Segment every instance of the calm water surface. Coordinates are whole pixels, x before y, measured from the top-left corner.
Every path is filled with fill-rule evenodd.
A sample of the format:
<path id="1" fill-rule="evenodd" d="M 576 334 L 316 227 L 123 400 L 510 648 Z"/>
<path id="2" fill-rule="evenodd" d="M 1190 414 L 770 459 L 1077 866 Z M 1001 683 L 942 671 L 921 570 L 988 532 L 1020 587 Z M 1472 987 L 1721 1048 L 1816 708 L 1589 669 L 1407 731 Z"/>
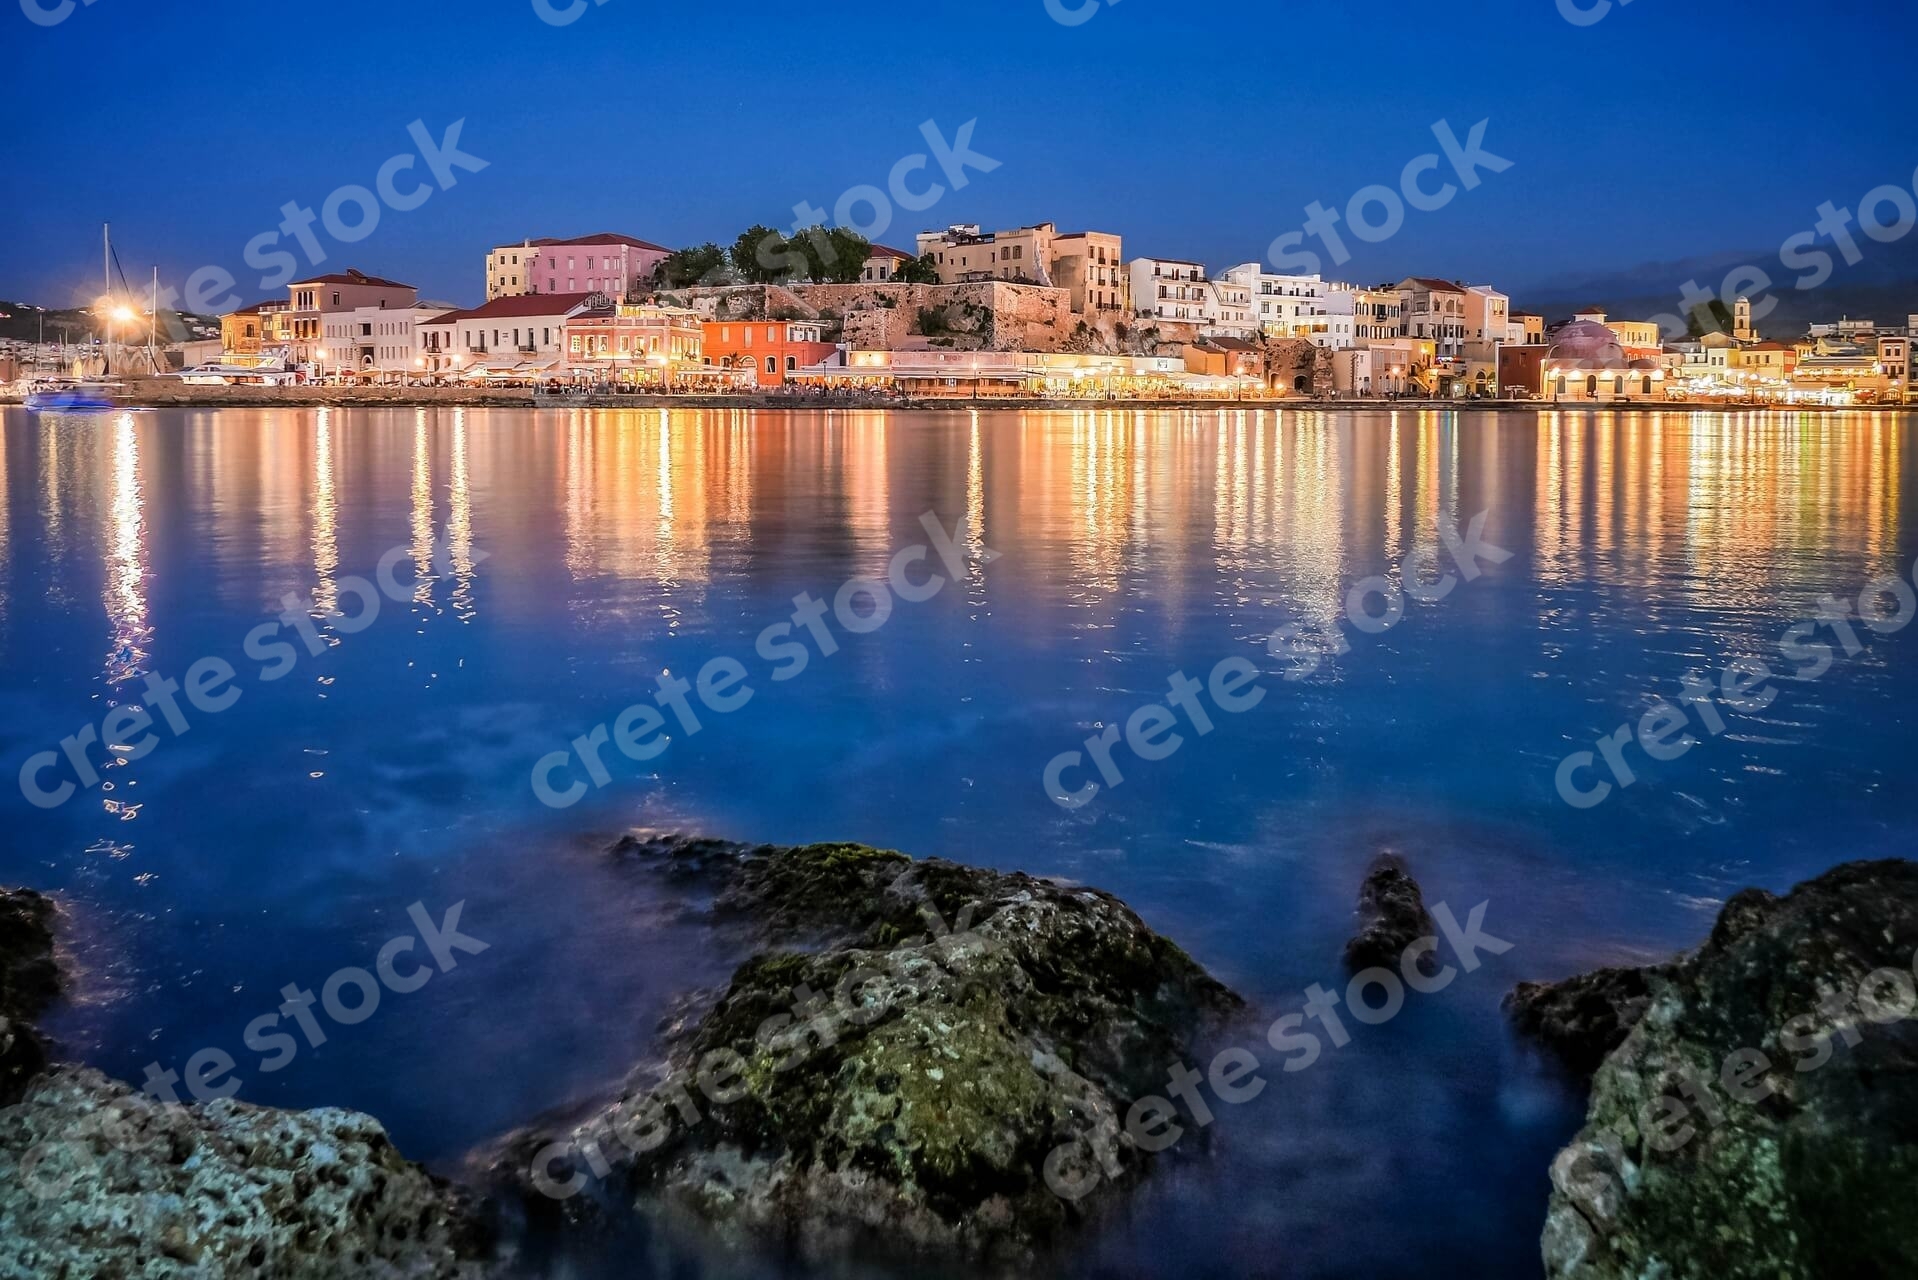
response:
<path id="1" fill-rule="evenodd" d="M 281 1106 L 347 1105 L 381 1116 L 405 1151 L 444 1168 L 531 1114 L 606 1087 L 647 1054 L 676 995 L 721 981 L 738 958 L 643 879 L 604 865 L 604 840 L 636 824 L 779 842 L 845 838 L 1095 883 L 1119 893 L 1268 1014 L 1298 1009 L 1310 983 L 1334 984 L 1362 867 L 1385 847 L 1408 857 L 1433 901 L 1488 905 L 1486 928 L 1516 944 L 1506 955 L 1222 1115 L 1206 1152 L 1173 1162 L 1073 1264 L 1085 1276 L 1534 1276 L 1550 1154 L 1578 1124 L 1577 1105 L 1503 1031 L 1497 1002 L 1516 980 L 1667 953 L 1700 940 L 1721 900 L 1749 883 L 1780 890 L 1843 859 L 1910 853 L 1914 635 L 1883 637 L 1815 683 L 1786 683 L 1775 705 L 1585 813 L 1556 798 L 1556 762 L 1679 690 L 1683 674 L 1773 646 L 1820 599 L 1910 567 L 1915 550 L 1911 420 L 1892 415 L 1308 413 L 178 412 L 60 418 L 0 415 L 0 879 L 63 892 L 75 908 L 77 993 L 51 1027 L 79 1057 L 128 1079 L 218 1046 L 239 1060 L 244 1099 Z M 492 946 L 271 1074 L 241 1042 L 247 1022 L 411 929 L 405 907 L 465 901 L 462 929 Z M 752 651 L 760 630 L 923 539 L 923 512 L 959 519 L 1001 558 L 780 685 Z M 531 764 L 649 694 L 660 671 L 687 673 L 722 655 L 754 671 L 755 700 L 562 813 L 533 797 Z M 1333 619 L 1348 587 L 1479 510 L 1512 559 L 1294 684 L 1263 646 L 1277 626 Z M 1052 806 L 1039 783 L 1047 759 L 1234 654 L 1266 669 L 1267 700 L 1159 765 L 1120 756 L 1127 781 L 1074 813 Z M 242 699 L 55 810 L 32 808 L 13 783 L 22 761 L 208 655 L 238 667 Z M 440 567 L 358 634 L 339 627 L 340 582 L 404 547 L 402 580 L 441 543 Z M 272 684 L 241 645 L 293 595 L 328 643 Z M 682 1263 L 628 1258 L 603 1274 L 669 1274 Z"/>

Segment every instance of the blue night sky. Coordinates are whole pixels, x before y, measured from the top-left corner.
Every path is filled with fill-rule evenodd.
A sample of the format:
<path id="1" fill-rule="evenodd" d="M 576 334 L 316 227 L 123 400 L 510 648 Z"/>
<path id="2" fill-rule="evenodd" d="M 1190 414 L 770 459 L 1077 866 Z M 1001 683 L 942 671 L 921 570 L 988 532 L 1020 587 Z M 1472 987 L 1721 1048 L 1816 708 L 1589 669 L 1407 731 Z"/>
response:
<path id="1" fill-rule="evenodd" d="M 8 198 L 0 208 L 0 295 L 60 305 L 98 293 L 98 223 L 110 219 L 128 277 L 179 281 L 204 264 L 232 271 L 246 302 L 263 292 L 242 248 L 278 224 L 286 201 L 317 207 L 341 184 L 371 185 L 383 162 L 413 146 L 406 125 L 422 119 L 434 137 L 463 117 L 462 149 L 491 163 L 349 246 L 322 236 L 328 271 L 351 266 L 417 283 L 428 297 L 477 302 L 484 248 L 510 239 L 615 230 L 672 245 L 731 238 L 754 220 L 788 228 L 801 200 L 828 209 L 853 184 L 884 185 L 896 161 L 926 149 L 918 125 L 977 123 L 973 149 L 1003 163 L 920 214 L 899 210 L 881 240 L 908 247 L 921 227 L 970 220 L 997 227 L 1039 221 L 1122 232 L 1128 253 L 1197 258 L 1218 267 L 1258 257 L 1317 200 L 1339 208 L 1363 185 L 1396 182 L 1407 160 L 1437 148 L 1430 126 L 1490 120 L 1484 147 L 1516 163 L 1436 213 L 1411 213 L 1402 232 L 1327 274 L 1370 281 L 1414 273 L 1485 279 L 1514 290 L 1652 261 L 1777 245 L 1814 222 L 1820 201 L 1852 206 L 1875 185 L 1913 182 L 1910 7 L 1902 0 L 1839 0 L 1814 11 L 1782 0 L 1635 0 L 1582 29 L 1562 19 L 1554 0 L 1484 0 L 1475 4 L 1121 0 L 1073 29 L 1052 21 L 1043 1 L 687 5 L 605 0 L 563 28 L 541 22 L 530 0 L 337 0 L 306 6 L 171 0 L 95 0 L 52 28 L 30 24 L 14 0 L 7 5 Z"/>

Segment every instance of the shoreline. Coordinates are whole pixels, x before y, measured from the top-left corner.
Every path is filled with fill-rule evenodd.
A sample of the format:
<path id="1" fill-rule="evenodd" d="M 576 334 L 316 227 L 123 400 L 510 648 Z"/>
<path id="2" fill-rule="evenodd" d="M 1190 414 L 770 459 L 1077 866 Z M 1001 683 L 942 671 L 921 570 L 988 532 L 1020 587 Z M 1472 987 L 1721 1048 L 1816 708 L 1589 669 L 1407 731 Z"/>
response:
<path id="1" fill-rule="evenodd" d="M 1225 410 L 1229 411 L 1444 410 L 1482 412 L 1718 412 L 1798 414 L 1910 413 L 1917 405 L 1808 406 L 1706 401 L 1669 401 L 1658 404 L 1562 402 L 1527 400 L 1253 398 L 1242 400 L 1191 398 L 1058 399 L 1023 397 L 960 397 L 912 398 L 856 394 L 834 397 L 795 397 L 778 394 L 655 394 L 624 396 L 587 396 L 537 400 L 527 388 L 187 386 L 163 379 L 133 381 L 118 407 L 131 410 L 174 408 L 348 408 L 355 407 L 675 410 L 679 409 L 971 411 L 983 410 L 1075 412 Z M 21 406 L 26 398 L 20 392 L 0 391 L 0 406 Z"/>

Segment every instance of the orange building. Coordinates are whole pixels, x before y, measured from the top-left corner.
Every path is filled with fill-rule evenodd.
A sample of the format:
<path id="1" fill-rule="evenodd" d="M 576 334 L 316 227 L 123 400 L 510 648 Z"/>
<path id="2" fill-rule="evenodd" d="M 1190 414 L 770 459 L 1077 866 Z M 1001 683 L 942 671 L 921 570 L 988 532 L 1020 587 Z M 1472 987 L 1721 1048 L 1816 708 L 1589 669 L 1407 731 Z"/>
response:
<path id="1" fill-rule="evenodd" d="M 838 350 L 835 344 L 821 340 L 821 326 L 816 322 L 766 321 L 708 321 L 704 323 L 704 362 L 719 368 L 753 372 L 760 386 L 784 386 L 795 372 L 819 364 Z"/>

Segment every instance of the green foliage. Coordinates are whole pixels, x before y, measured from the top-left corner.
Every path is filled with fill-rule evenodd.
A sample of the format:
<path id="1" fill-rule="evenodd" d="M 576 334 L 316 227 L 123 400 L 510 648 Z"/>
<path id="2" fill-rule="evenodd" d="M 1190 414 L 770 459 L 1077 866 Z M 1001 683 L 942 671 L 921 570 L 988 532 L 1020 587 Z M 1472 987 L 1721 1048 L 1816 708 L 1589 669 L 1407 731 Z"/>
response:
<path id="1" fill-rule="evenodd" d="M 936 263 L 932 255 L 926 254 L 902 264 L 895 272 L 893 278 L 895 282 L 910 284 L 940 284 L 940 278 Z"/>
<path id="2" fill-rule="evenodd" d="M 738 278 L 748 283 L 761 284 L 777 283 L 798 274 L 804 259 L 803 253 L 776 230 L 761 224 L 756 224 L 740 234 L 730 252 L 731 263 Z"/>
<path id="3" fill-rule="evenodd" d="M 803 252 L 807 261 L 809 279 L 823 283 L 853 283 L 858 281 L 871 254 L 871 243 L 862 236 L 843 228 L 828 228 L 813 226 L 798 233 L 792 243 L 795 250 Z"/>
<path id="4" fill-rule="evenodd" d="M 681 249 L 670 254 L 659 264 L 654 280 L 659 287 L 674 289 L 693 287 L 697 285 L 725 283 L 726 255 L 716 243 L 708 242 L 703 245 Z"/>

